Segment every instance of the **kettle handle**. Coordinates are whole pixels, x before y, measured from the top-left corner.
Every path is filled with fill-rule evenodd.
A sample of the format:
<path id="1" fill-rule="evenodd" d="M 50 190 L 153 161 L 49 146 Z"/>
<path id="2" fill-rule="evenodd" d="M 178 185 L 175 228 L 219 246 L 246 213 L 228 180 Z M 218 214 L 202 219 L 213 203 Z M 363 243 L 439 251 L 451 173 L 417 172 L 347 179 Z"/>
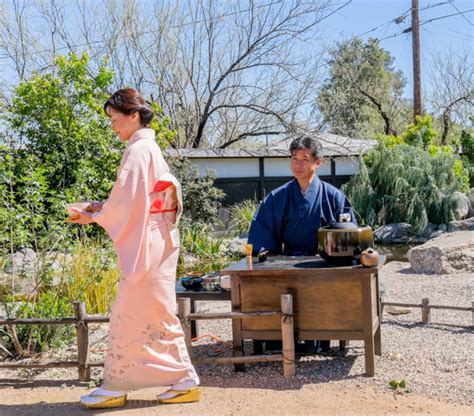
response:
<path id="1" fill-rule="evenodd" d="M 362 216 L 359 213 L 354 207 L 350 206 L 345 206 L 341 208 L 336 209 L 335 216 L 337 220 L 337 214 L 342 210 L 341 214 L 343 214 L 345 209 L 350 210 L 356 214 L 358 223 L 359 226 L 364 223 Z"/>

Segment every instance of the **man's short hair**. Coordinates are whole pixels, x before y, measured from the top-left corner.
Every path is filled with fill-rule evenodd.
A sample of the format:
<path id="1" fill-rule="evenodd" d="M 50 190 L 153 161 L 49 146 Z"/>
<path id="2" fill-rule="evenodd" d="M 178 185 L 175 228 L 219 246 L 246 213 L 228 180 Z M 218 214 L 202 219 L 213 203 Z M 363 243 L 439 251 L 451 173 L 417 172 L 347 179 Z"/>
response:
<path id="1" fill-rule="evenodd" d="M 289 148 L 291 156 L 295 150 L 310 149 L 312 150 L 312 155 L 314 159 L 322 158 L 322 146 L 316 138 L 310 136 L 304 135 L 294 139 L 291 143 Z"/>

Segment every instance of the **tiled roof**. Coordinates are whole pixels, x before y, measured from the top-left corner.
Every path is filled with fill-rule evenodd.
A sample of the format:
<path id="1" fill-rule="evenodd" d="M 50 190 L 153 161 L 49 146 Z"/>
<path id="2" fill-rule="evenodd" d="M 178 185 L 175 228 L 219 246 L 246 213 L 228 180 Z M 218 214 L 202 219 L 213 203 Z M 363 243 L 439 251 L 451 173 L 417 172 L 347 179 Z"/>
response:
<path id="1" fill-rule="evenodd" d="M 277 142 L 271 145 L 256 149 L 232 148 L 219 149 L 215 148 L 181 149 L 175 149 L 170 148 L 165 151 L 170 156 L 175 156 L 191 158 L 241 158 L 264 157 L 289 157 L 288 149 L 292 139 L 288 138 Z M 328 133 L 319 133 L 317 136 L 321 143 L 323 148 L 323 155 L 333 157 L 356 156 L 365 153 L 374 147 L 378 142 L 374 140 L 363 140 L 340 136 Z"/>

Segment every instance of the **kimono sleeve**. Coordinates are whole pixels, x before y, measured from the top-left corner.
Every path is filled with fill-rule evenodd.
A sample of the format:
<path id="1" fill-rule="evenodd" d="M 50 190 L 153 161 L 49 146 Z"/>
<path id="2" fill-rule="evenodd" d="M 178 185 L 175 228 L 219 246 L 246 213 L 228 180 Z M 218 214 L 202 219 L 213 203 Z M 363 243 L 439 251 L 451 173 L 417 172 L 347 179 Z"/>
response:
<path id="1" fill-rule="evenodd" d="M 261 204 L 257 210 L 251 224 L 248 239 L 248 243 L 253 245 L 253 249 L 254 253 L 258 253 L 263 248 L 275 254 L 280 254 L 282 251 L 282 242 L 281 219 L 278 214 L 278 207 L 273 194 L 269 194 Z"/>
<path id="2" fill-rule="evenodd" d="M 145 157 L 136 157 L 130 156 L 124 161 L 112 190 L 101 211 L 92 215 L 94 221 L 103 227 L 113 242 L 118 255 L 123 277 L 128 281 L 137 280 L 142 275 L 146 273 L 149 267 L 149 244 L 151 244 L 151 237 L 148 225 L 150 204 L 148 193 L 147 161 Z"/>

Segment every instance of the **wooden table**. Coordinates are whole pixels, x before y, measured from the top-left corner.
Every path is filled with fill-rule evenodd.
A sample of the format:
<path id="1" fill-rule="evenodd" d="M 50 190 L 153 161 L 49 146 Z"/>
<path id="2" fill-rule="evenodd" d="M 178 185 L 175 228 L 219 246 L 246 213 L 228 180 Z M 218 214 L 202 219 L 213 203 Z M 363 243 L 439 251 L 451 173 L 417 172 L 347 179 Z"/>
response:
<path id="1" fill-rule="evenodd" d="M 286 293 L 293 294 L 295 335 L 299 340 L 364 340 L 365 360 L 366 375 L 375 376 L 374 353 L 381 356 L 381 310 L 378 283 L 378 271 L 385 262 L 385 256 L 381 256 L 378 267 L 367 268 L 357 265 L 342 267 L 331 266 L 318 256 L 306 257 L 292 257 L 279 256 L 268 258 L 267 262 L 260 263 L 254 258 L 251 263 L 245 258 L 223 270 L 220 274 L 229 274 L 231 278 L 231 298 L 233 311 L 245 312 L 278 309 L 281 295 Z M 234 355 L 239 356 L 243 355 L 243 339 L 276 340 L 281 339 L 280 320 L 273 317 L 259 317 L 243 320 L 233 320 L 233 333 Z"/>

